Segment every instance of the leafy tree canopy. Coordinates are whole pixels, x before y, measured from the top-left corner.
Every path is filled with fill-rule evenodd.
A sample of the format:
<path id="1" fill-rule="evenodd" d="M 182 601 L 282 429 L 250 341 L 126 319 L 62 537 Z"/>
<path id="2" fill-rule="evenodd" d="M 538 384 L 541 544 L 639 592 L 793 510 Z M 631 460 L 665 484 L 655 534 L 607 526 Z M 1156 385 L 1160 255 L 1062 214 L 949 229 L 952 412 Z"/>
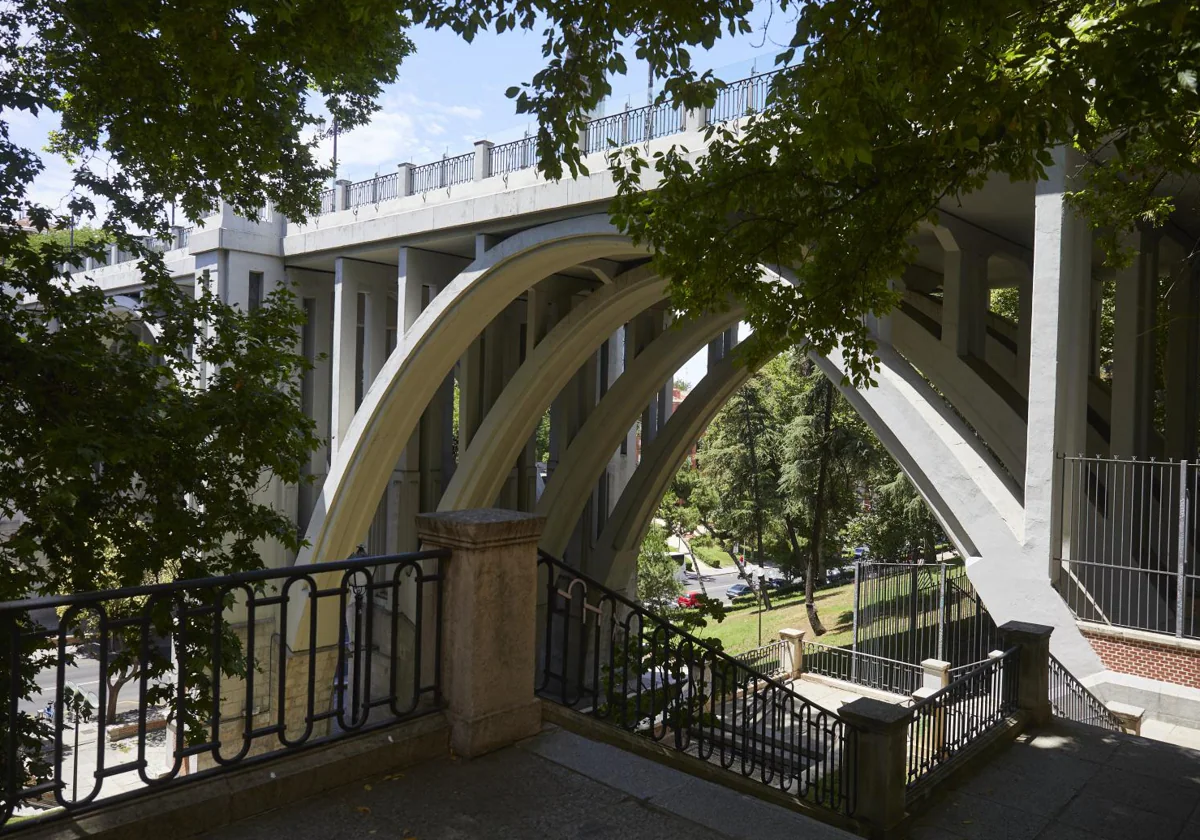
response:
<path id="1" fill-rule="evenodd" d="M 1052 163 L 1052 148 L 1071 145 L 1082 154 L 1073 199 L 1103 234 L 1112 260 L 1120 261 L 1119 236 L 1139 222 L 1162 223 L 1180 198 L 1169 193 L 1200 169 L 1196 138 L 1200 122 L 1200 17 L 1188 2 L 998 0 L 985 3 L 956 0 L 916 3 L 887 0 L 832 0 L 797 5 L 793 40 L 780 54 L 767 110 L 742 127 L 714 126 L 703 155 L 676 148 L 647 160 L 642 149 L 631 148 L 619 156 L 617 223 L 654 249 L 656 265 L 669 280 L 676 304 L 692 314 L 724 306 L 731 293 L 745 302 L 764 357 L 803 340 L 822 354 L 842 343 L 855 381 L 867 380 L 875 368 L 863 315 L 885 311 L 896 302 L 886 283 L 901 274 L 913 255 L 908 239 L 920 223 L 936 218 L 938 208 L 982 187 L 990 176 L 1038 179 Z M 796 286 L 761 282 L 762 264 L 795 270 Z M 647 193 L 640 183 L 649 174 L 658 182 L 657 192 Z"/>

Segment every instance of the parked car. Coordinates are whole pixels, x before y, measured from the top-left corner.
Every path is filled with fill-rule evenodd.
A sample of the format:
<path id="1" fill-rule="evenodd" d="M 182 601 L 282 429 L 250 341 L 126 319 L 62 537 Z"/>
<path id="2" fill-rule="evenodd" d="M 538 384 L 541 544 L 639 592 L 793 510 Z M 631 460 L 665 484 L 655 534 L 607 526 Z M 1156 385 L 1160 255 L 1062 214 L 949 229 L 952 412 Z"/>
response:
<path id="1" fill-rule="evenodd" d="M 769 588 L 778 589 L 788 586 L 792 583 L 788 579 L 781 577 L 771 577 L 766 579 L 766 584 Z"/>
<path id="2" fill-rule="evenodd" d="M 730 599 L 750 594 L 753 592 L 752 588 L 748 585 L 744 583 L 735 583 L 727 589 L 727 594 Z"/>
<path id="3" fill-rule="evenodd" d="M 700 606 L 700 601 L 705 597 L 702 592 L 696 591 L 692 591 L 677 597 L 676 602 L 679 607 L 688 608 L 695 608 Z"/>

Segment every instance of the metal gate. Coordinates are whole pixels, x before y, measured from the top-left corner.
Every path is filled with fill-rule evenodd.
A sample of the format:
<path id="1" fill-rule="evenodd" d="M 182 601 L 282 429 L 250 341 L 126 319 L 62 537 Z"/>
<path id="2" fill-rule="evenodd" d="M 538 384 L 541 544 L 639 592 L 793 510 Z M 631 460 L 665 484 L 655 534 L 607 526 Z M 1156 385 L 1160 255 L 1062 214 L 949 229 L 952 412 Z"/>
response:
<path id="1" fill-rule="evenodd" d="M 855 565 L 855 582 L 853 624 L 853 651 L 866 655 L 915 665 L 926 659 L 949 661 L 955 669 L 986 659 L 989 652 L 1000 648 L 999 631 L 966 575 L 965 566 L 952 564 L 918 564 L 859 561 Z"/>

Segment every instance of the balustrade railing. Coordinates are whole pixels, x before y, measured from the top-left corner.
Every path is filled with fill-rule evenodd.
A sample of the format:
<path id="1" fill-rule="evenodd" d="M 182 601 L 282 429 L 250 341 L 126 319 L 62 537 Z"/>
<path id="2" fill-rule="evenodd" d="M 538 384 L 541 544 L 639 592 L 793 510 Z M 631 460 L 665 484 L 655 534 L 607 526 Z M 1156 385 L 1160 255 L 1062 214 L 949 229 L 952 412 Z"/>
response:
<path id="1" fill-rule="evenodd" d="M 750 669 L 766 674 L 772 677 L 777 677 L 787 669 L 787 649 L 790 644 L 786 641 L 781 639 L 736 655 L 736 658 Z"/>
<path id="2" fill-rule="evenodd" d="M 321 192 L 320 197 L 320 213 L 323 214 L 334 212 L 339 209 L 336 205 L 336 189 L 328 189 Z"/>
<path id="3" fill-rule="evenodd" d="M 602 152 L 612 147 L 640 143 L 681 132 L 685 129 L 686 114 L 683 108 L 672 103 L 660 103 L 623 111 L 590 121 L 585 129 L 582 147 L 583 154 Z M 718 91 L 715 105 L 706 116 L 709 123 L 735 120 L 765 110 L 773 76 L 778 70 L 734 82 Z M 412 193 L 418 194 L 474 180 L 474 152 L 417 166 L 412 169 Z M 492 147 L 488 153 L 488 172 L 495 177 L 537 165 L 536 137 L 527 137 Z M 350 185 L 350 207 L 378 202 L 399 196 L 400 186 L 394 174 Z M 321 197 L 321 214 L 337 211 L 334 190 L 326 190 Z"/>
<path id="4" fill-rule="evenodd" d="M 851 762 L 859 733 L 835 713 L 810 702 L 770 676 L 734 658 L 544 553 L 538 564 L 545 600 L 539 607 L 540 634 L 537 690 L 545 698 L 680 752 L 840 813 L 853 813 L 857 792 Z"/>
<path id="5" fill-rule="evenodd" d="M 400 176 L 398 172 L 376 177 L 352 184 L 348 188 L 348 207 L 352 208 L 365 205 L 378 203 L 399 197 L 400 193 Z"/>
<path id="6" fill-rule="evenodd" d="M 1000 725 L 1017 710 L 1019 658 L 1020 649 L 1014 647 L 960 675 L 947 686 L 914 704 L 908 726 L 907 761 L 907 795 L 911 797 L 932 783 L 985 735 Z"/>
<path id="7" fill-rule="evenodd" d="M 525 137 L 518 140 L 494 146 L 489 150 L 489 171 L 492 176 L 501 175 L 531 167 L 537 163 L 536 137 Z"/>
<path id="8" fill-rule="evenodd" d="M 1052 712 L 1057 717 L 1118 732 L 1123 730 L 1119 720 L 1097 696 L 1081 683 L 1051 653 L 1049 663 L 1049 689 Z"/>
<path id="9" fill-rule="evenodd" d="M 422 715 L 440 707 L 442 579 L 448 551 L 373 557 L 0 604 L 0 642 L 7 667 L 0 675 L 0 763 L 0 825 L 75 813 Z"/>
<path id="10" fill-rule="evenodd" d="M 895 694 L 908 696 L 922 684 L 922 666 L 857 651 L 847 648 L 834 647 L 814 642 L 804 642 L 803 647 L 803 671 L 857 684 Z"/>
<path id="11" fill-rule="evenodd" d="M 474 152 L 414 167 L 412 171 L 412 191 L 416 194 L 471 181 L 474 176 Z"/>

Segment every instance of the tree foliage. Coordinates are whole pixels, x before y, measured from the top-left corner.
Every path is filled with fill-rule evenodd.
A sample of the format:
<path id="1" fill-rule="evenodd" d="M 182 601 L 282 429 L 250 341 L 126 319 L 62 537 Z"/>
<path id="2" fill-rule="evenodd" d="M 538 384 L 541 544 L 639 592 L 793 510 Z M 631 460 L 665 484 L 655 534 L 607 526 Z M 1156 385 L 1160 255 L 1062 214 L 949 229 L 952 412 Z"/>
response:
<path id="1" fill-rule="evenodd" d="M 648 159 L 638 146 L 614 156 L 619 194 L 614 215 L 619 226 L 653 248 L 655 265 L 668 278 L 675 303 L 691 315 L 725 307 L 731 294 L 744 302 L 765 357 L 804 340 L 819 354 L 841 345 L 856 385 L 870 378 L 875 364 L 864 315 L 884 312 L 896 303 L 887 281 L 902 275 L 913 256 L 910 237 L 919 225 L 995 177 L 1036 180 L 1054 163 L 1054 147 L 1072 147 L 1079 152 L 1071 198 L 1101 233 L 1112 262 L 1124 260 L 1119 237 L 1139 223 L 1161 224 L 1183 198 L 1177 186 L 1200 170 L 1197 68 L 1200 64 L 1200 18 L 1188 3 L 1085 0 L 899 3 L 888 0 L 832 0 L 798 5 L 792 42 L 780 52 L 766 110 L 741 126 L 709 127 L 705 151 L 674 148 Z M 794 271 L 795 285 L 765 282 L 759 274 L 762 264 Z M 657 184 L 653 193 L 642 187 L 647 175 Z"/>
<path id="2" fill-rule="evenodd" d="M 637 594 L 640 602 L 654 604 L 669 600 L 681 592 L 682 588 L 677 578 L 678 566 L 669 553 L 666 530 L 656 523 L 652 523 L 640 547 L 637 562 Z"/>

